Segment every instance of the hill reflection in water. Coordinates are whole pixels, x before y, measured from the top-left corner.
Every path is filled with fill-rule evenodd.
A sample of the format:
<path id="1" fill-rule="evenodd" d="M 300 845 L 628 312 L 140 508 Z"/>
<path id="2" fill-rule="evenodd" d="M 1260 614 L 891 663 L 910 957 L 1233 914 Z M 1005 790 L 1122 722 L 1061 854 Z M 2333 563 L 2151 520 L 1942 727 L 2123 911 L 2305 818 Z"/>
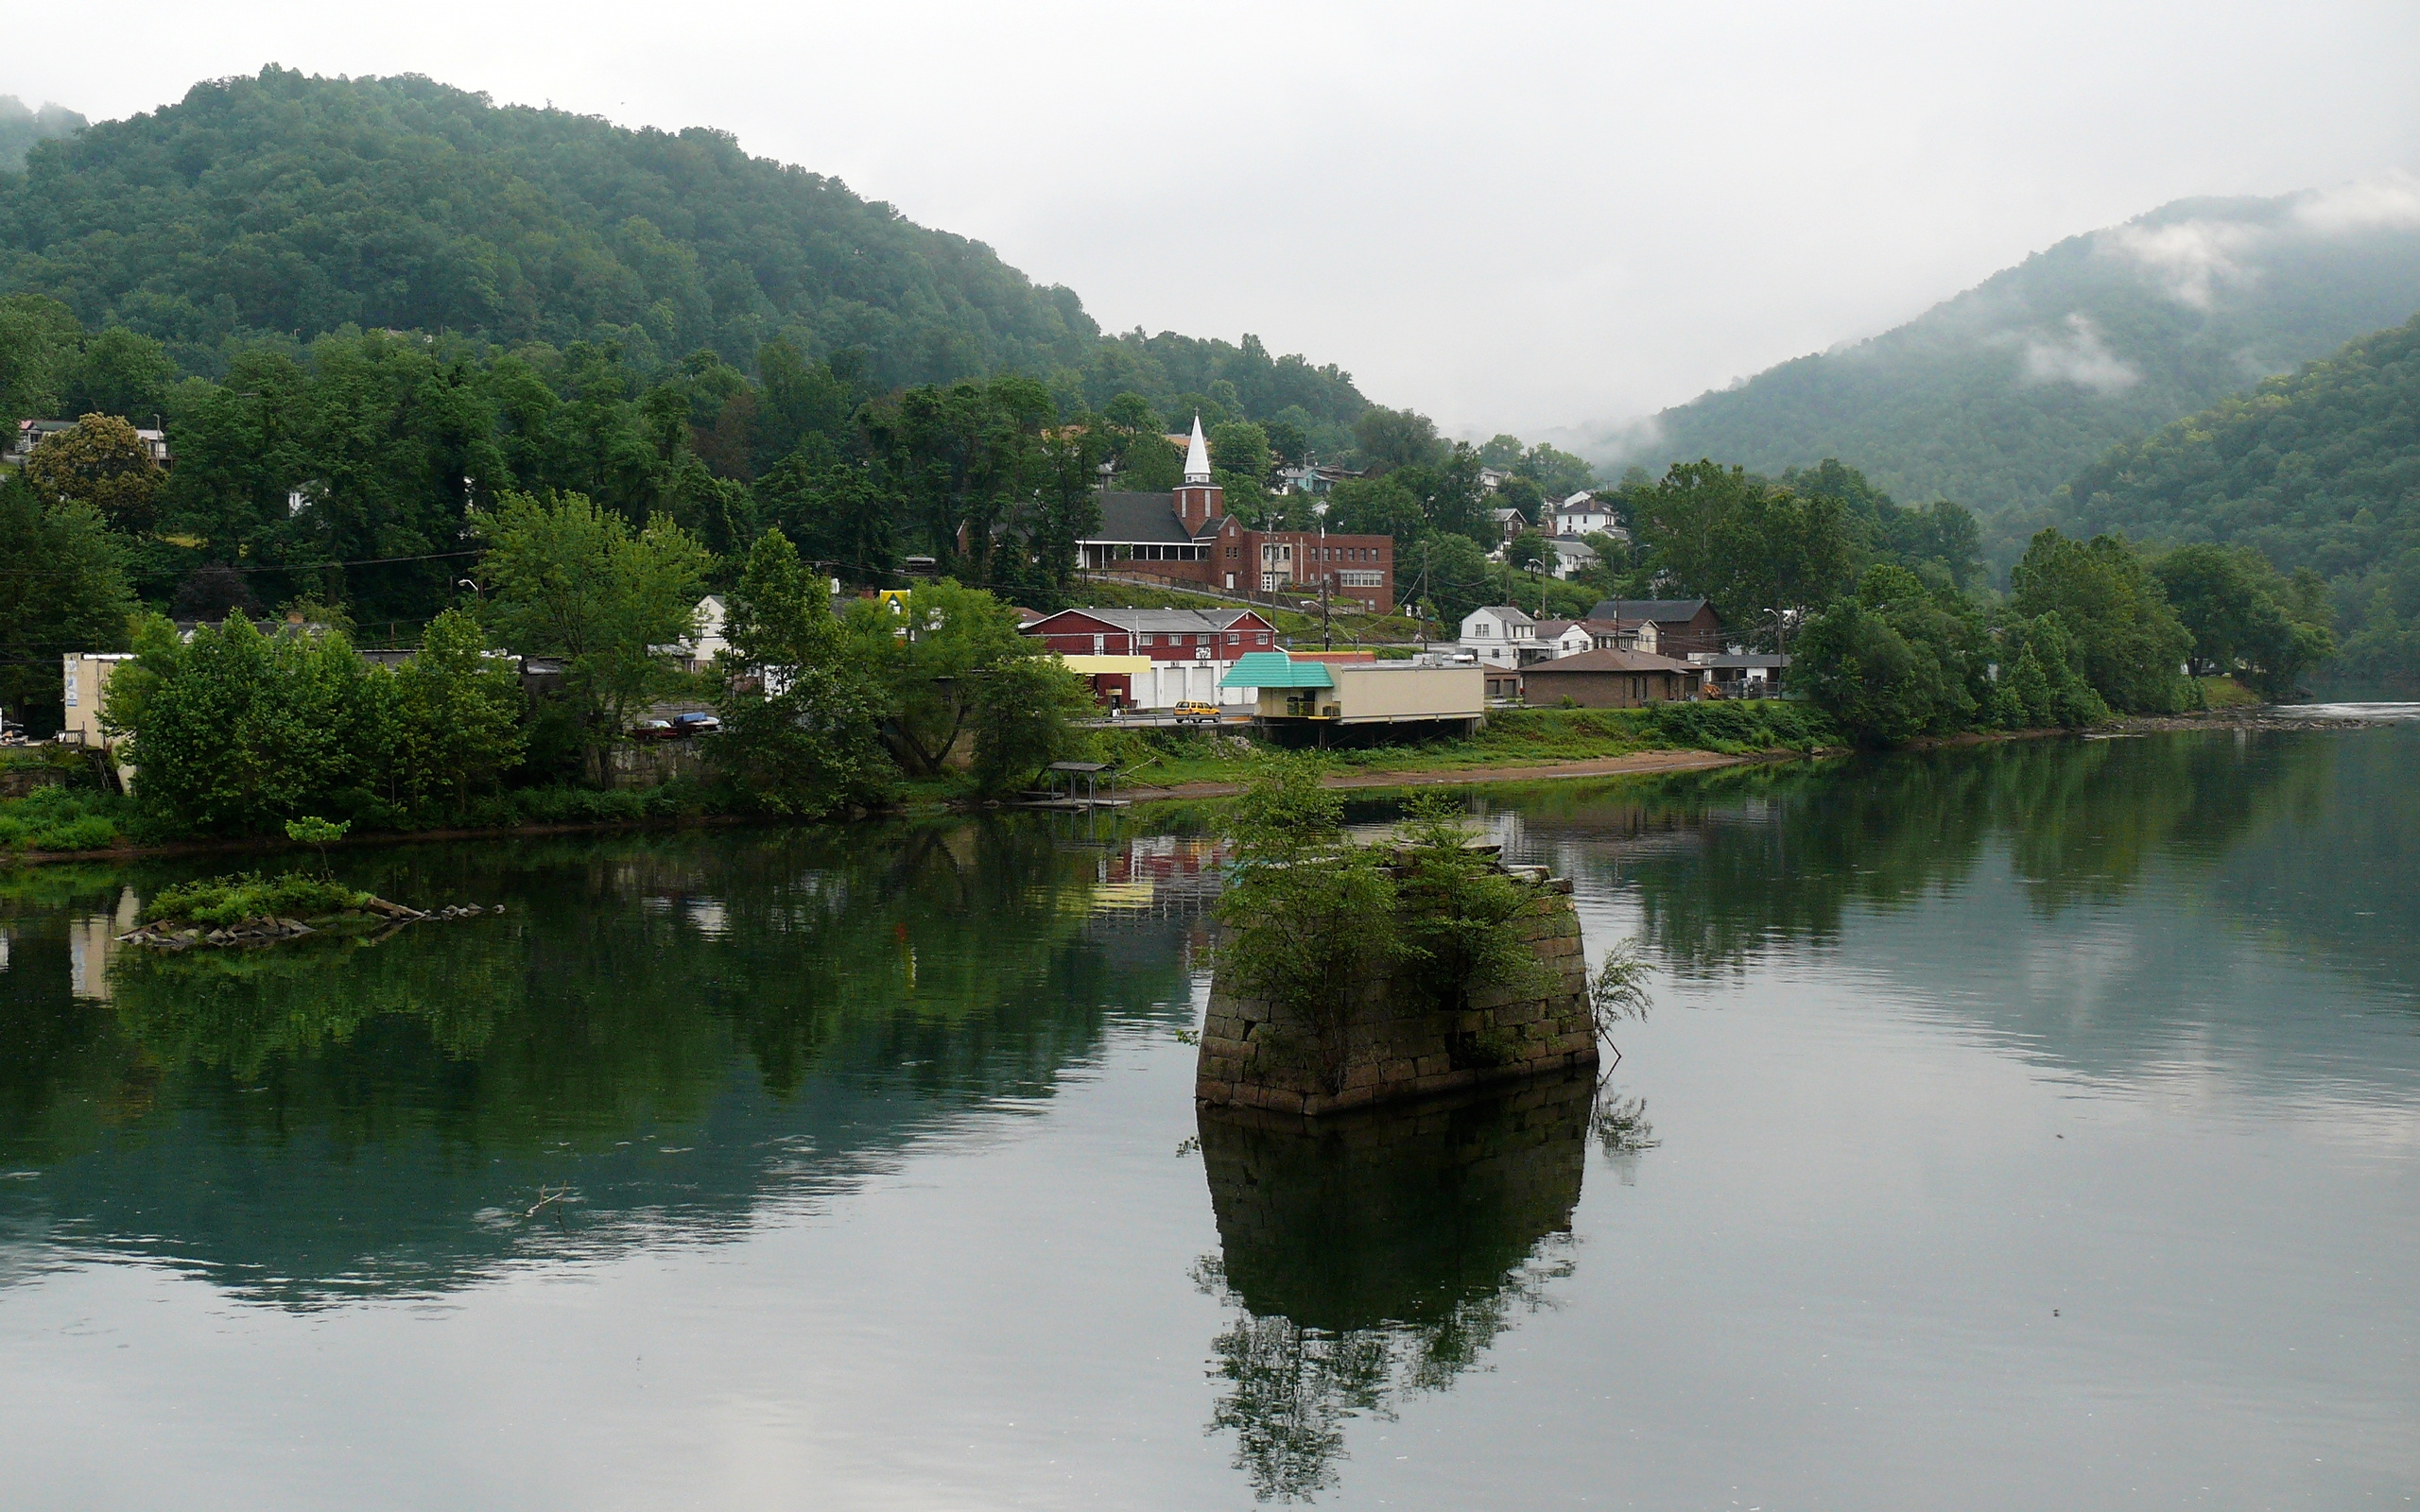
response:
<path id="1" fill-rule="evenodd" d="M 127 897 L 178 874 L 30 873 L 6 915 L 12 944 L 0 996 L 0 1163 L 39 1175 L 0 1191 L 11 1228 L 60 1247 L 138 1254 L 199 1272 L 240 1296 L 294 1306 L 450 1289 L 512 1264 L 562 1262 L 648 1243 L 705 1241 L 744 1228 L 768 1205 L 822 1202 L 972 1108 L 1037 1108 L 1120 1016 L 1178 1022 L 1191 1014 L 1187 967 L 1201 927 L 1184 903 L 1199 870 L 1163 840 L 1118 852 L 1070 843 L 1039 822 L 749 834 L 710 833 L 347 852 L 346 878 L 390 897 L 506 905 L 504 918 L 414 928 L 371 949 L 318 942 L 276 950 L 158 955 L 98 949 Z M 1177 899 L 1151 909 L 1154 873 Z"/>

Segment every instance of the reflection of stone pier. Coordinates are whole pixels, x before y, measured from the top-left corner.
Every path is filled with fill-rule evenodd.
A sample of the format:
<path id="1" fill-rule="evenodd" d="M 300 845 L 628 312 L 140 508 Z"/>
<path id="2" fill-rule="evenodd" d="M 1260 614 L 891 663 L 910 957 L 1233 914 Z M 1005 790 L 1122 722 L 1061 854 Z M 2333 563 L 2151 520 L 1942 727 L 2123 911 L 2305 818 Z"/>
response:
<path id="1" fill-rule="evenodd" d="M 1540 971 L 1525 985 L 1479 988 L 1459 1005 L 1440 1005 L 1410 984 L 1376 976 L 1347 1003 L 1323 1006 L 1315 1018 L 1267 1002 L 1232 997 L 1214 983 L 1198 1061 L 1197 1100 L 1204 1105 L 1247 1107 L 1297 1114 L 1319 1114 L 1373 1104 L 1464 1091 L 1483 1084 L 1570 1072 L 1596 1064 L 1598 1054 L 1580 926 L 1568 879 L 1547 879 L 1541 868 L 1525 868 L 1535 893 L 1506 928 L 1529 945 Z"/>
<path id="2" fill-rule="evenodd" d="M 1236 1434 L 1236 1460 L 1260 1498 L 1300 1499 L 1336 1485 L 1345 1420 L 1361 1414 L 1391 1415 L 1405 1397 L 1443 1390 L 1540 1298 L 1545 1283 L 1566 1271 L 1570 1220 L 1581 1193 L 1594 1079 L 1583 1072 L 1402 1110 L 1369 1109 L 1317 1122 L 1249 1109 L 1202 1108 L 1198 1125 L 1221 1247 L 1219 1263 L 1203 1266 L 1203 1280 L 1241 1310 L 1213 1343 L 1220 1393 L 1212 1426 Z"/>

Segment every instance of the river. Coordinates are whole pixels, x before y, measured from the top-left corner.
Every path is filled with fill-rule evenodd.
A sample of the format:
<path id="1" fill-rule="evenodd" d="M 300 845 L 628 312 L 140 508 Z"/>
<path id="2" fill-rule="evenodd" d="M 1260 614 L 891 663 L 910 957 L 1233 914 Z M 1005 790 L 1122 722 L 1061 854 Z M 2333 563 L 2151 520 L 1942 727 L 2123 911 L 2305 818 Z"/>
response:
<path id="1" fill-rule="evenodd" d="M 1212 844 L 1165 813 L 535 840 L 341 851 L 344 879 L 415 904 L 503 904 L 503 915 L 411 928 L 384 942 L 154 957 L 110 944 L 145 896 L 200 863 L 0 870 L 0 1501 L 12 1508 L 1214 1508 L 1307 1501 L 1337 1507 L 1980 1508 L 2409 1505 L 2420 1484 L 2420 723 L 2368 730 L 2048 741 L 1678 776 L 1471 790 L 1472 812 L 1520 859 L 1572 876 L 1591 954 L 1635 936 L 1654 968 L 1654 1005 L 1606 1078 L 1302 1135 L 1198 1119 L 1189 1096 L 1219 866 Z"/>

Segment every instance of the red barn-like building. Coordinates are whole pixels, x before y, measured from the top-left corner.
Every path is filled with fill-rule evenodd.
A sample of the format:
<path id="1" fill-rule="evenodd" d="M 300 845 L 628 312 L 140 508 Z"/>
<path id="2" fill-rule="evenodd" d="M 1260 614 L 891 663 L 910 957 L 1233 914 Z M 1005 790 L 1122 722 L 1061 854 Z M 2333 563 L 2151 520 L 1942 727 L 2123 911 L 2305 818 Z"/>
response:
<path id="1" fill-rule="evenodd" d="M 1044 616 L 1023 628 L 1063 658 L 1121 657 L 1149 658 L 1150 673 L 1123 675 L 1124 701 L 1137 708 L 1169 708 L 1182 701 L 1222 702 L 1219 681 L 1243 653 L 1275 649 L 1273 627 L 1258 614 L 1240 609 L 1199 610 L 1098 608 L 1070 610 Z M 1222 701 L 1237 701 L 1239 696 L 1231 691 Z"/>

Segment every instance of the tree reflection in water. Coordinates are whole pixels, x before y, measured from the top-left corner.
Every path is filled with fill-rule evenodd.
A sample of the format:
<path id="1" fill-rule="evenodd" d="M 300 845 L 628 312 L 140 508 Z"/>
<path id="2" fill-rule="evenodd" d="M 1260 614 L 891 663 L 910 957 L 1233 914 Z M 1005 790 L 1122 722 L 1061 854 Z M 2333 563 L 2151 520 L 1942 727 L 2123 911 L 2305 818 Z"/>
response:
<path id="1" fill-rule="evenodd" d="M 1359 1416 L 1392 1418 L 1405 1399 L 1445 1389 L 1523 1314 L 1548 1304 L 1547 1286 L 1573 1266 L 1571 1228 L 1599 1089 L 1587 1076 L 1533 1084 L 1483 1100 L 1305 1123 L 1224 1109 L 1201 1115 L 1201 1138 L 1221 1251 L 1196 1263 L 1196 1282 L 1237 1310 L 1213 1345 L 1212 1378 L 1222 1383 L 1208 1431 L 1236 1435 L 1236 1461 L 1260 1501 L 1303 1501 L 1338 1485 L 1346 1421 Z M 1642 1108 L 1615 1104 L 1629 1128 L 1646 1138 Z"/>

